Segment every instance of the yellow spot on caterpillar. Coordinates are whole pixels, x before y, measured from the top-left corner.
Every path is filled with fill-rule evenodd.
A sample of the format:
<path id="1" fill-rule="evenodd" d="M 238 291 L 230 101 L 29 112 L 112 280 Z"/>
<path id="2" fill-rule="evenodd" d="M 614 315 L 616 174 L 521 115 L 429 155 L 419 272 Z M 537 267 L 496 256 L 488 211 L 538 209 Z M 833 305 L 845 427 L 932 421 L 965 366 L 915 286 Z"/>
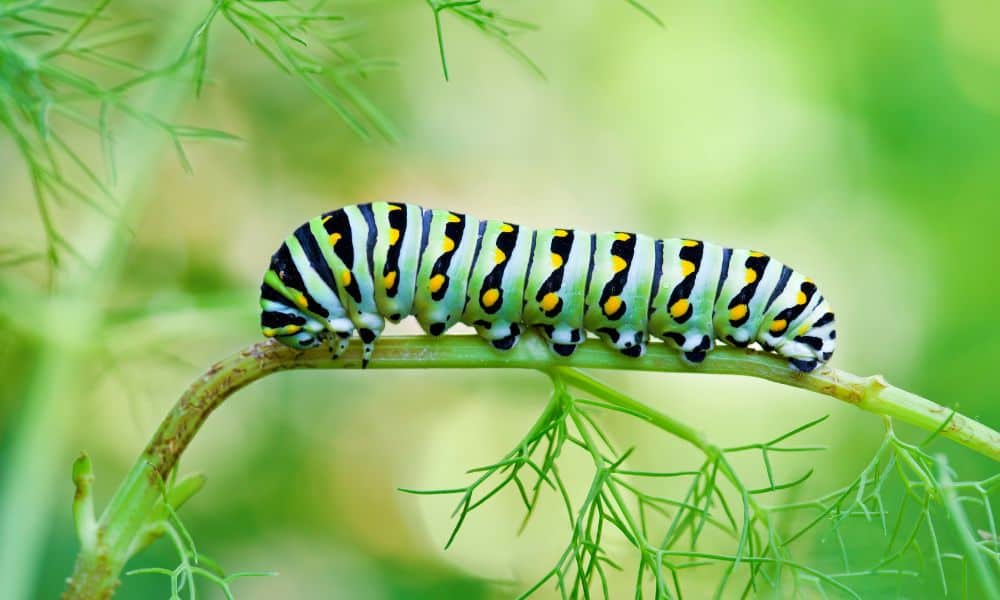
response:
<path id="1" fill-rule="evenodd" d="M 499 290 L 495 288 L 491 288 L 482 293 L 481 299 L 483 306 L 488 308 L 493 306 L 498 301 L 500 294 Z"/>
<path id="2" fill-rule="evenodd" d="M 731 321 L 735 321 L 743 318 L 747 315 L 748 309 L 747 304 L 739 304 L 729 310 L 729 317 Z"/>
<path id="3" fill-rule="evenodd" d="M 444 236 L 442 246 L 443 252 L 447 253 L 453 251 L 455 247 L 455 243 L 453 239 L 448 236 Z"/>
<path id="4" fill-rule="evenodd" d="M 550 292 L 544 295 L 540 303 L 540 307 L 545 311 L 551 311 L 558 305 L 559 299 L 558 295 L 554 292 Z"/>
<path id="5" fill-rule="evenodd" d="M 440 273 L 431 277 L 429 281 L 429 288 L 432 293 L 438 292 L 444 284 L 446 279 L 445 275 Z"/>
<path id="6" fill-rule="evenodd" d="M 751 268 L 746 268 L 745 280 L 747 284 L 753 284 L 757 279 L 758 275 L 755 270 Z"/>
<path id="7" fill-rule="evenodd" d="M 461 218 L 457 215 L 453 213 L 449 213 L 449 215 L 447 221 L 453 223 L 460 222 Z"/>
<path id="8" fill-rule="evenodd" d="M 605 315 L 609 316 L 613 314 L 619 310 L 622 304 L 622 299 L 618 296 L 610 296 L 605 302 L 603 307 Z"/>
<path id="9" fill-rule="evenodd" d="M 350 271 L 344 271 L 341 276 L 342 284 L 345 286 L 349 286 L 352 280 L 352 275 Z"/>
<path id="10" fill-rule="evenodd" d="M 681 271 L 682 277 L 686 277 L 692 273 L 695 272 L 696 268 L 695 264 L 693 262 L 686 260 L 681 260 Z"/>
<path id="11" fill-rule="evenodd" d="M 504 233 L 508 233 L 513 232 L 513 226 L 507 223 L 503 223 L 500 227 L 500 232 Z"/>
<path id="12" fill-rule="evenodd" d="M 342 239 L 342 235 L 339 233 L 334 233 L 329 236 L 329 242 L 331 246 L 336 246 L 337 243 Z"/>
<path id="13" fill-rule="evenodd" d="M 700 244 L 697 240 L 684 239 L 681 243 L 682 243 L 682 246 L 687 247 L 694 247 Z"/>
<path id="14" fill-rule="evenodd" d="M 804 283 L 807 283 L 814 284 L 813 280 L 810 278 L 804 278 Z"/>
<path id="15" fill-rule="evenodd" d="M 300 293 L 296 295 L 295 301 L 299 306 L 304 308 L 308 306 L 308 301 L 304 294 Z"/>
<path id="16" fill-rule="evenodd" d="M 811 328 L 812 327 L 808 324 L 803 324 L 798 330 L 797 335 L 801 336 L 802 335 L 806 334 Z"/>
<path id="17" fill-rule="evenodd" d="M 507 257 L 503 250 L 496 248 L 494 254 L 495 263 L 500 264 L 506 261 Z"/>
<path id="18" fill-rule="evenodd" d="M 788 324 L 786 320 L 782 319 L 776 319 L 771 325 L 769 329 L 772 334 L 779 334 L 786 329 Z"/>
<path id="19" fill-rule="evenodd" d="M 616 240 L 621 241 L 627 241 L 631 239 L 631 234 L 626 232 L 616 232 L 615 237 Z"/>
<path id="20" fill-rule="evenodd" d="M 688 311 L 690 304 L 688 300 L 684 298 L 681 298 L 674 303 L 669 309 L 671 316 L 676 319 L 681 318 Z"/>
<path id="21" fill-rule="evenodd" d="M 763 257 L 765 256 L 764 253 L 757 251 L 750 251 L 748 256 L 756 258 Z"/>
<path id="22" fill-rule="evenodd" d="M 626 260 L 619 256 L 613 255 L 612 258 L 612 268 L 615 273 L 621 272 L 627 268 L 628 264 Z"/>
<path id="23" fill-rule="evenodd" d="M 389 228 L 389 246 L 395 245 L 398 241 L 400 236 L 400 230 L 397 228 Z"/>
<path id="24" fill-rule="evenodd" d="M 390 271 L 389 273 L 385 274 L 383 279 L 384 287 L 388 289 L 393 287 L 396 281 L 398 271 Z"/>
<path id="25" fill-rule="evenodd" d="M 798 292 L 796 303 L 799 305 L 803 305 L 806 304 L 808 299 L 806 295 L 803 291 Z"/>
<path id="26" fill-rule="evenodd" d="M 321 223 L 324 224 L 333 217 L 329 215 L 327 216 L 322 217 Z"/>
<path id="27" fill-rule="evenodd" d="M 275 330 L 271 328 L 264 328 L 263 327 L 262 332 L 265 337 L 274 337 L 276 334 Z"/>
<path id="28" fill-rule="evenodd" d="M 551 253 L 551 261 L 553 269 L 557 269 L 563 266 L 564 262 L 562 256 L 556 253 Z"/>
<path id="29" fill-rule="evenodd" d="M 553 231 L 553 236 L 559 238 L 568 236 L 568 231 L 564 229 L 557 229 Z"/>
<path id="30" fill-rule="evenodd" d="M 389 206 L 388 204 L 388 212 L 393 212 L 397 210 L 402 210 L 402 207 L 397 205 L 390 204 Z"/>
<path id="31" fill-rule="evenodd" d="M 297 325 L 289 325 L 285 327 L 284 326 L 283 331 L 284 335 L 290 335 L 298 333 L 301 329 L 301 326 Z"/>

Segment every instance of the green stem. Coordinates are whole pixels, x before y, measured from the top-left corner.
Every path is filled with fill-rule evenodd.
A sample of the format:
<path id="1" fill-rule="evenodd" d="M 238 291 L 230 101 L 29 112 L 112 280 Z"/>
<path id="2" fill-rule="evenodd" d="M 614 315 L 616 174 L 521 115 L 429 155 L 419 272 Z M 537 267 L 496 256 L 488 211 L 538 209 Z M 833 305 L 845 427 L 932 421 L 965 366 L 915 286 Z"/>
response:
<path id="1" fill-rule="evenodd" d="M 597 450 L 598 447 L 579 413 L 572 398 L 567 398 L 567 407 L 569 414 L 581 436 L 585 442 L 594 463 L 599 476 L 604 475 L 610 477 L 608 470 L 609 466 Z M 622 517 L 635 538 L 639 549 L 649 547 L 642 528 L 637 525 L 633 517 L 627 509 L 627 505 L 618 488 L 613 481 L 609 481 L 607 488 L 620 509 Z M 651 572 L 658 574 L 660 566 L 656 564 L 648 563 Z M 560 368 L 559 373 L 565 378 L 572 370 Z M 640 560 L 648 562 L 647 555 L 644 551 Z M 660 578 L 657 574 L 657 581 L 659 586 Z"/>
<path id="2" fill-rule="evenodd" d="M 401 336 L 381 339 L 371 369 L 432 368 L 512 368 L 555 371 L 571 385 L 609 399 L 712 455 L 721 457 L 721 451 L 694 429 L 619 393 L 568 367 L 583 368 L 746 375 L 761 378 L 825 394 L 874 413 L 894 417 L 960 443 L 1000 462 L 1000 434 L 987 426 L 889 384 L 879 376 L 863 378 L 825 366 L 809 374 L 798 373 L 775 355 L 720 346 L 700 366 L 691 366 L 663 345 L 652 347 L 641 360 L 626 357 L 596 341 L 587 341 L 569 358 L 555 357 L 539 337 L 528 333 L 512 351 L 498 352 L 475 336 Z M 296 369 L 356 369 L 361 367 L 360 346 L 352 346 L 340 359 L 331 359 L 326 348 L 299 352 L 270 340 L 253 345 L 215 364 L 188 388 L 160 426 L 99 520 L 96 548 L 82 549 L 64 595 L 66 599 L 107 598 L 114 592 L 118 574 L 129 557 L 129 551 L 163 492 L 163 485 L 181 455 L 209 415 L 235 391 L 273 372 Z M 737 477 L 724 459 L 719 465 L 727 479 Z"/>
<path id="3" fill-rule="evenodd" d="M 965 557 L 971 565 L 977 579 L 982 585 L 986 597 L 993 598 L 1000 598 L 1000 586 L 997 581 L 998 571 L 990 569 L 983 556 L 982 549 L 971 535 L 974 530 L 962 505 L 954 484 L 951 471 L 948 465 L 947 459 L 942 453 L 936 457 L 938 479 L 943 493 L 943 501 L 949 515 L 955 534 L 963 545 L 966 553 Z"/>

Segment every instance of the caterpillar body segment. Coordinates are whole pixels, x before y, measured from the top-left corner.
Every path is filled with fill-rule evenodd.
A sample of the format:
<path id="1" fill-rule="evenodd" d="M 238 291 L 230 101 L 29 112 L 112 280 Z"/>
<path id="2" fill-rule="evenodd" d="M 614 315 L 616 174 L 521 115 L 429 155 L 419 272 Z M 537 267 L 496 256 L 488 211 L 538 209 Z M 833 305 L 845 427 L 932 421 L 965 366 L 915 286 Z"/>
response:
<path id="1" fill-rule="evenodd" d="M 367 364 L 387 320 L 394 323 L 412 314 L 431 335 L 441 335 L 459 321 L 470 325 L 499 351 L 514 347 L 525 327 L 536 328 L 557 355 L 569 356 L 590 331 L 627 356 L 640 357 L 654 337 L 678 349 L 692 363 L 702 362 L 718 340 L 741 348 L 753 343 L 785 357 L 799 370 L 809 371 L 833 357 L 836 335 L 833 313 L 815 283 L 761 252 L 727 248 L 693 239 L 656 239 L 630 232 L 592 233 L 563 228 L 534 230 L 500 220 L 481 221 L 467 215 L 408 204 L 379 202 L 345 207 L 316 217 L 295 230 L 273 255 L 261 289 L 262 333 L 296 349 L 326 345 L 338 357 L 355 331 L 364 345 L 363 364 Z"/>
<path id="2" fill-rule="evenodd" d="M 648 337 L 647 330 L 648 311 L 652 285 L 655 246 L 653 238 L 624 231 L 596 235 L 592 263 L 592 269 L 586 296 L 584 328 L 595 333 L 607 343 L 629 356 L 638 357 L 644 353 Z"/>
<path id="3" fill-rule="evenodd" d="M 481 337 L 489 341 L 497 348 L 503 350 L 513 347 L 520 335 L 528 272 L 531 261 L 534 232 L 510 223 L 490 220 L 481 222 L 479 239 L 474 256 L 475 260 L 469 276 L 462 322 L 474 326 Z"/>
<path id="4" fill-rule="evenodd" d="M 419 206 L 396 203 L 373 203 L 372 210 L 376 233 L 372 264 L 375 282 L 374 291 L 376 306 L 389 322 L 398 323 L 404 316 L 412 313 L 420 253 L 422 233 L 422 212 Z"/>
<path id="5" fill-rule="evenodd" d="M 758 329 L 762 323 L 769 294 L 759 293 L 760 290 L 773 290 L 783 266 L 762 253 L 750 250 L 734 249 L 731 254 L 721 293 L 716 301 L 713 322 L 713 326 L 717 338 L 737 347 L 745 347 L 756 340 Z"/>
<path id="6" fill-rule="evenodd" d="M 654 295 L 650 306 L 648 326 L 652 335 L 666 341 L 683 352 L 684 358 L 693 363 L 700 363 L 714 347 L 715 333 L 713 327 L 713 317 L 717 300 L 720 296 L 728 269 L 729 260 L 732 250 L 696 240 L 684 239 L 657 240 L 657 256 L 660 267 L 654 274 Z"/>
<path id="7" fill-rule="evenodd" d="M 363 361 L 369 360 L 374 348 L 373 343 L 384 328 L 384 321 L 376 306 L 374 290 L 374 282 L 371 271 L 374 251 L 370 244 L 369 223 L 372 214 L 371 205 L 356 205 L 327 213 L 310 222 L 309 232 L 319 236 L 314 240 L 322 253 L 312 261 L 321 270 L 325 260 L 331 272 L 333 281 L 349 320 L 364 344 Z M 345 334 L 346 324 L 330 328 L 333 333 Z M 342 351 L 344 337 L 340 336 L 341 340 L 333 351 L 336 356 Z M 329 247 L 328 251 L 321 251 L 324 245 Z"/>
<path id="8" fill-rule="evenodd" d="M 479 240 L 479 221 L 462 214 L 435 209 L 423 210 L 419 265 L 416 283 L 413 312 L 421 326 L 428 333 L 439 336 L 461 320 L 465 305 L 468 277 Z"/>
<path id="9" fill-rule="evenodd" d="M 585 338 L 584 315 L 587 285 L 595 240 L 594 235 L 584 231 L 560 228 L 535 231 L 531 261 L 527 276 L 522 317 L 523 322 L 537 327 L 555 353 L 564 356 L 570 355 Z"/>

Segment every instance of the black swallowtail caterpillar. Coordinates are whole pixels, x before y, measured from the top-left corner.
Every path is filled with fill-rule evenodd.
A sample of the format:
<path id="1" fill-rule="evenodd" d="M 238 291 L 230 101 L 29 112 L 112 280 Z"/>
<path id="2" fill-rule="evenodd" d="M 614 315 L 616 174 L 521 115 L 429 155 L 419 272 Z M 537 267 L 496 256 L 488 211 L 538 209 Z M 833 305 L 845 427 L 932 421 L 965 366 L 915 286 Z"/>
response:
<path id="1" fill-rule="evenodd" d="M 480 220 L 458 213 L 406 204 L 381 202 L 344 207 L 314 218 L 297 228 L 273 255 L 261 289 L 261 325 L 264 334 L 299 350 L 327 343 L 335 357 L 344 351 L 354 330 L 364 343 L 363 364 L 367 365 L 386 320 L 395 323 L 412 313 L 425 331 L 438 337 L 458 322 L 467 323 L 498 350 L 512 349 L 525 327 L 536 327 L 557 355 L 569 356 L 591 331 L 627 356 L 640 357 L 653 336 L 673 345 L 692 363 L 702 362 L 717 340 L 742 348 L 756 341 L 764 349 L 787 357 L 795 368 L 806 372 L 831 359 L 835 346 L 834 316 L 814 282 L 761 252 L 728 248 L 692 239 L 657 239 L 625 231 L 594 234 L 571 229 L 530 229 L 500 220 Z"/>

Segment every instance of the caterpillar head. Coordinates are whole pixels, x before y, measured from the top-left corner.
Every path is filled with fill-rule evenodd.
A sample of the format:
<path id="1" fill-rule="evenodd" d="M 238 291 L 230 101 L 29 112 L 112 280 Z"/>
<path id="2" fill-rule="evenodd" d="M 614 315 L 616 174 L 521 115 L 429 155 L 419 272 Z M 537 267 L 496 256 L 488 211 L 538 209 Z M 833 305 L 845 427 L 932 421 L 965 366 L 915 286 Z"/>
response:
<path id="1" fill-rule="evenodd" d="M 814 367 L 818 364 L 828 362 L 832 357 L 836 347 L 836 335 L 834 314 L 827 302 L 823 300 L 797 328 L 786 333 L 775 345 L 775 350 L 780 354 L 792 359 L 792 364 L 801 370 L 812 370 L 806 366 Z"/>
<path id="2" fill-rule="evenodd" d="M 303 331 L 295 334 L 285 335 L 279 335 L 273 336 L 282 344 L 296 349 L 303 350 L 316 347 L 322 344 L 324 336 L 322 332 L 318 335 L 314 335 L 308 332 Z"/>
<path id="3" fill-rule="evenodd" d="M 274 338 L 281 343 L 287 346 L 298 349 L 305 349 L 318 346 L 323 343 L 326 333 L 326 326 L 296 308 L 285 303 L 262 297 L 260 302 L 262 311 L 260 319 L 262 333 L 266 337 Z"/>

